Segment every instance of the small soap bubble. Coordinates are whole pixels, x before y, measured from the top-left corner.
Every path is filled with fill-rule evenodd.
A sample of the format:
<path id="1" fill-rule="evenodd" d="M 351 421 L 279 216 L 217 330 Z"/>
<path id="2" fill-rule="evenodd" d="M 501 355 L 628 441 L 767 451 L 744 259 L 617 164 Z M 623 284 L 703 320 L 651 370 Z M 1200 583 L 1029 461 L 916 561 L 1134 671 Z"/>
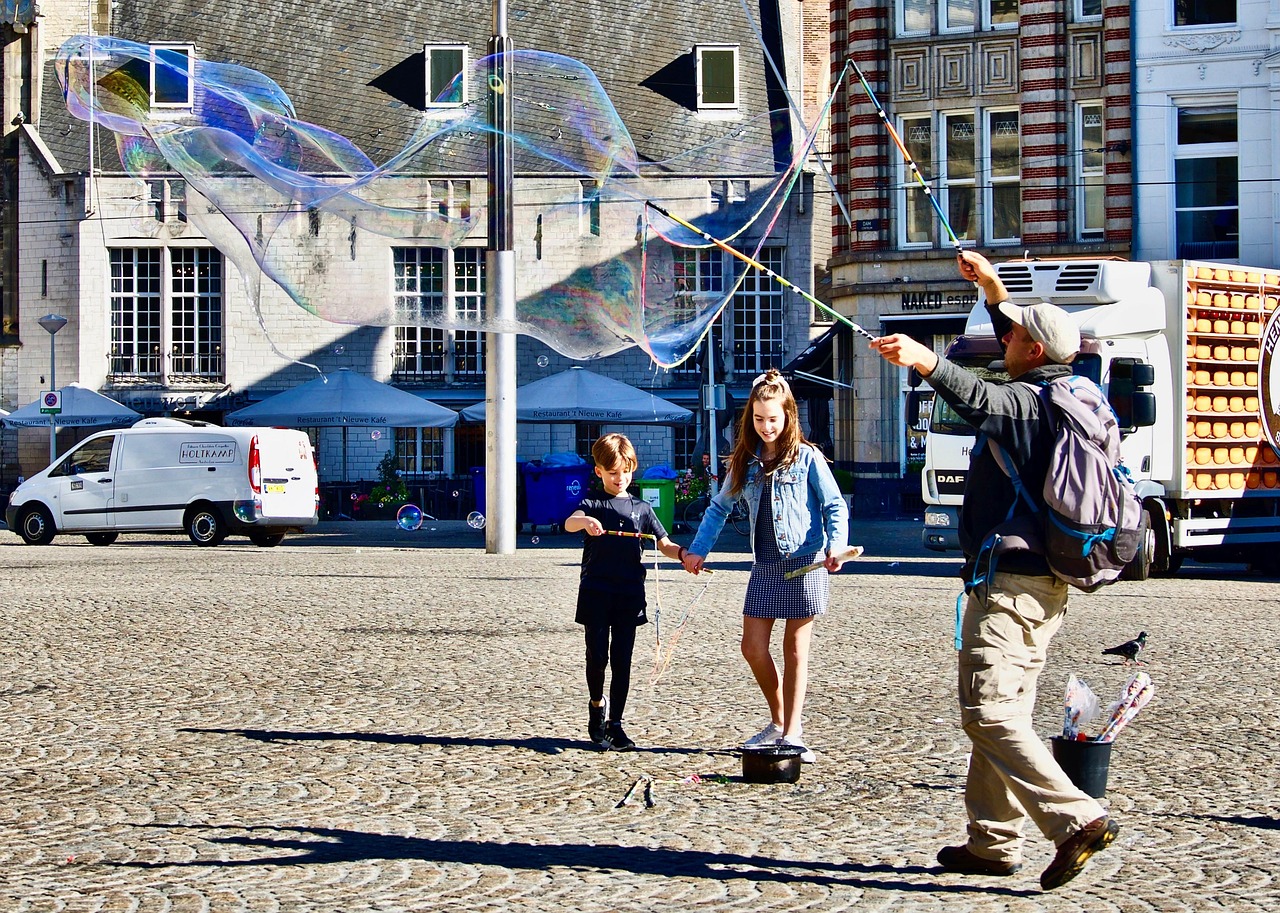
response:
<path id="1" fill-rule="evenodd" d="M 541 368 L 547 367 L 549 363 L 549 358 L 545 355 L 540 355 L 536 360 L 537 366 Z"/>
<path id="2" fill-rule="evenodd" d="M 423 513 L 421 509 L 415 505 L 411 504 L 406 504 L 401 507 L 397 513 L 396 520 L 398 526 L 403 529 L 409 531 L 414 531 L 420 528 L 423 520 Z"/>
<path id="3" fill-rule="evenodd" d="M 336 344 L 332 347 L 332 351 L 335 356 L 341 356 L 345 354 L 345 346 L 341 344 Z"/>
<path id="4" fill-rule="evenodd" d="M 381 439 L 382 432 L 376 429 L 371 432 L 371 438 L 376 441 Z"/>
<path id="5" fill-rule="evenodd" d="M 460 492 L 458 490 L 454 490 L 452 493 L 452 497 L 456 499 L 460 496 Z"/>
<path id="6" fill-rule="evenodd" d="M 484 515 L 477 511 L 472 511 L 467 518 L 467 522 L 470 527 L 477 530 L 484 529 L 486 525 L 486 519 Z"/>
<path id="7" fill-rule="evenodd" d="M 531 540 L 532 545 L 538 545 L 540 540 L 538 536 L 533 536 Z"/>

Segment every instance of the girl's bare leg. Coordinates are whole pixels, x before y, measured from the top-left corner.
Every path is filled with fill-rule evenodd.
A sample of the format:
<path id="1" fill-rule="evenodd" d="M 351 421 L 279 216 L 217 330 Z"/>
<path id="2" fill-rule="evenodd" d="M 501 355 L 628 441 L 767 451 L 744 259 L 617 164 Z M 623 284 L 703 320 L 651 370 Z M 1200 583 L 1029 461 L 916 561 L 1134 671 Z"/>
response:
<path id="1" fill-rule="evenodd" d="M 813 629 L 812 618 L 786 619 L 783 645 L 784 665 L 782 685 L 783 723 L 783 736 L 800 738 L 802 731 L 802 716 L 808 681 L 808 665 L 811 635 Z"/>
<path id="2" fill-rule="evenodd" d="M 777 668 L 769 649 L 773 619 L 748 617 L 744 616 L 741 650 L 769 706 L 772 721 L 781 728 L 785 718 L 783 714 L 783 696 Z"/>

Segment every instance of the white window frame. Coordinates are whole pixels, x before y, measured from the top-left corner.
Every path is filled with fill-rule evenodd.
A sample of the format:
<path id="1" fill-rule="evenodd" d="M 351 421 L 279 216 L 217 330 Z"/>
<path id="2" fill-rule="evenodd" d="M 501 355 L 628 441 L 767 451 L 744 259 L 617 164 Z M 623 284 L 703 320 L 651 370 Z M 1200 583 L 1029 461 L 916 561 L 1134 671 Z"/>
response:
<path id="1" fill-rule="evenodd" d="M 195 45 L 179 43 L 157 43 L 150 45 L 148 99 L 151 110 L 189 110 L 194 106 Z M 157 57 L 167 52 L 182 52 L 187 61 L 186 94 L 182 101 L 162 101 L 157 98 Z"/>
<path id="2" fill-rule="evenodd" d="M 906 22 L 907 0 L 895 0 L 895 29 L 897 34 L 901 36 L 930 34 L 937 17 L 937 0 L 923 0 L 915 5 L 921 6 L 926 12 L 927 23 L 919 28 L 908 28 Z"/>
<path id="3" fill-rule="evenodd" d="M 392 248 L 393 270 L 393 296 L 397 309 L 410 309 L 415 301 L 425 299 L 440 310 L 449 321 L 470 315 L 482 320 L 487 286 L 483 249 L 471 247 L 438 248 L 427 245 L 407 245 Z M 400 324 L 395 327 L 392 372 L 395 379 L 469 383 L 482 381 L 486 367 L 485 332 L 478 330 L 448 330 L 415 324 Z M 429 255 L 415 252 L 413 265 L 420 268 L 425 260 L 438 255 L 441 271 L 437 288 L 421 289 L 421 273 L 411 276 L 400 271 L 411 251 L 433 252 Z M 473 358 L 479 364 L 476 370 L 460 369 L 459 365 Z M 415 354 L 405 354 L 410 347 Z"/>
<path id="4" fill-rule="evenodd" d="M 1007 237 L 996 237 L 994 221 L 995 214 L 994 199 L 997 187 L 1018 185 L 1020 194 L 1021 174 L 1021 132 L 1022 120 L 1018 108 L 991 108 L 982 110 L 983 153 L 981 160 L 987 179 L 980 204 L 982 215 L 982 231 L 988 245 L 1011 245 L 1020 243 L 1022 235 L 1021 202 L 1018 207 L 1019 217 L 1019 232 L 1017 236 Z M 993 133 L 992 120 L 996 115 L 1013 113 L 1018 116 L 1018 174 L 1011 176 L 998 176 L 994 173 L 992 149 Z"/>
<path id="5" fill-rule="evenodd" d="M 178 380 L 225 382 L 226 296 L 226 259 L 217 248 L 190 245 L 167 247 L 119 245 L 108 248 L 109 302 L 107 376 L 121 378 L 144 378 L 165 384 Z M 143 289 L 137 267 L 142 254 L 157 269 Z M 152 318 L 140 326 L 140 314 L 150 314 Z M 186 266 L 194 267 L 194 274 L 179 274 Z M 151 303 L 139 309 L 139 302 L 144 299 Z M 142 352 L 143 345 L 151 347 L 151 352 Z"/>
<path id="6" fill-rule="evenodd" d="M 1101 101 L 1077 104 L 1074 137 L 1077 166 L 1076 194 L 1075 207 L 1077 215 L 1077 239 L 1083 242 L 1104 240 L 1105 234 L 1105 167 L 1102 156 L 1105 145 L 1105 119 L 1104 106 Z M 1088 225 L 1089 199 L 1091 187 L 1102 194 L 1103 209 L 1102 224 L 1095 228 Z M 1099 135 L 1097 148 L 1091 147 L 1085 136 L 1085 130 L 1090 125 L 1086 122 L 1093 117 L 1098 118 Z M 1098 162 L 1095 167 L 1089 161 L 1090 152 L 1098 153 Z"/>
<path id="7" fill-rule="evenodd" d="M 469 88 L 465 76 L 468 64 L 468 48 L 466 44 L 424 44 L 425 107 L 429 109 L 440 109 L 462 107 L 469 102 Z M 432 66 L 434 54 L 438 52 L 461 52 L 460 73 L 464 74 L 461 84 L 461 96 L 459 100 L 441 102 L 435 100 L 438 92 L 443 91 L 444 86 L 437 88 L 432 86 Z"/>
<path id="8" fill-rule="evenodd" d="M 1232 158 L 1236 159 L 1237 187 L 1235 208 L 1237 223 L 1237 254 L 1233 257 L 1199 257 L 1195 259 L 1239 260 L 1241 241 L 1239 233 L 1240 225 L 1240 146 L 1239 142 L 1240 114 L 1239 99 L 1233 96 L 1191 98 L 1170 98 L 1171 106 L 1170 137 L 1169 147 L 1172 151 L 1169 177 L 1173 189 L 1170 199 L 1172 250 L 1177 257 L 1181 242 L 1178 232 L 1178 214 L 1183 211 L 1210 209 L 1226 210 L 1233 207 L 1224 206 L 1179 208 L 1177 201 L 1177 162 L 1187 160 Z M 1178 116 L 1181 111 L 1208 113 L 1229 110 L 1235 112 L 1237 136 L 1236 142 L 1198 143 L 1182 145 L 1178 143 Z"/>
<path id="9" fill-rule="evenodd" d="M 1084 12 L 1084 5 L 1087 0 L 1074 0 L 1074 20 L 1078 22 L 1089 22 L 1098 21 L 1103 18 L 1102 8 L 1104 0 L 1096 0 L 1099 8 L 1099 13 L 1093 14 Z"/>
<path id="10" fill-rule="evenodd" d="M 1169 20 L 1169 28 L 1174 29 L 1221 29 L 1239 25 L 1239 0 L 1230 0 L 1235 8 L 1235 13 L 1231 21 L 1208 23 L 1197 23 L 1185 25 L 1177 25 L 1175 3 L 1171 2 L 1167 5 Z M 1219 4 L 1222 0 L 1212 0 Z"/>
<path id="11" fill-rule="evenodd" d="M 974 213 L 970 221 L 968 237 L 958 237 L 958 241 L 962 246 L 976 244 L 975 230 L 978 226 L 978 212 L 982 205 L 981 195 L 978 191 L 978 177 L 981 172 L 981 148 L 977 135 L 979 131 L 979 113 L 973 110 L 943 112 L 939 114 L 939 128 L 935 134 L 938 140 L 935 144 L 938 166 L 937 188 L 939 204 L 950 222 L 954 221 L 951 206 L 951 188 L 972 188 Z M 973 131 L 973 176 L 969 178 L 953 178 L 949 172 L 950 121 L 962 117 L 970 118 Z M 940 239 L 945 230 L 937 224 L 934 236 Z M 957 226 L 951 225 L 953 232 Z M 944 243 L 950 243 L 948 238 Z"/>
<path id="12" fill-rule="evenodd" d="M 394 428 L 394 445 L 398 469 L 407 475 L 436 477 L 446 475 L 449 453 L 449 434 L 442 428 L 420 427 Z"/>
<path id="13" fill-rule="evenodd" d="M 740 79 L 740 61 L 739 44 L 709 44 L 695 46 L 697 107 L 701 111 L 733 111 L 740 107 L 741 88 Z M 733 97 L 731 101 L 723 102 L 709 101 L 705 100 L 704 81 L 704 56 L 709 53 L 725 53 L 731 53 L 733 70 Z"/>
<path id="14" fill-rule="evenodd" d="M 739 275 L 745 271 L 731 301 L 732 325 L 730 329 L 732 368 L 735 373 L 754 376 L 770 367 L 781 367 L 785 356 L 786 302 L 784 287 L 764 272 L 735 261 Z M 786 274 L 786 248 L 778 245 L 767 245 L 761 248 L 756 258 L 760 263 L 779 275 Z M 745 248 L 750 250 L 754 245 L 747 243 Z"/>
<path id="15" fill-rule="evenodd" d="M 913 194 L 923 194 L 919 184 L 911 174 L 909 167 L 898 156 L 897 161 L 897 182 L 902 191 L 897 208 L 898 239 L 899 249 L 926 249 L 933 246 L 935 235 L 934 217 L 931 204 L 928 205 L 930 224 L 928 241 L 913 241 L 908 239 L 908 227 L 909 201 Z M 918 115 L 907 115 L 899 117 L 897 127 L 901 139 L 909 146 L 913 141 L 910 132 L 912 125 L 927 124 L 930 132 L 929 161 L 922 162 L 917 158 L 916 163 L 920 170 L 922 178 L 936 191 L 936 179 L 933 170 L 938 160 L 936 115 L 931 114 Z"/>

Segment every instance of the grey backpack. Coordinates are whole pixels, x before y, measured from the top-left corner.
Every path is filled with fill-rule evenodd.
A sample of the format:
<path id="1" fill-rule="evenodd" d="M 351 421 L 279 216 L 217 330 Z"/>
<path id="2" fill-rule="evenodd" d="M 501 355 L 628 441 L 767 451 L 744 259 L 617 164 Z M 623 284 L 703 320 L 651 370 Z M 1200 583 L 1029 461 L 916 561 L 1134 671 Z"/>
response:
<path id="1" fill-rule="evenodd" d="M 1101 390 L 1090 379 L 1073 374 L 1036 387 L 1054 432 L 1054 442 L 1042 491 L 1044 508 L 1026 491 L 1010 458 L 994 441 L 989 442 L 993 453 L 1018 493 L 1034 512 L 1042 551 L 1056 577 L 1082 590 L 1092 591 L 1119 578 L 1122 571 L 1135 558 L 1146 534 L 1146 515 L 1132 479 L 1122 461 L 1117 419 Z"/>

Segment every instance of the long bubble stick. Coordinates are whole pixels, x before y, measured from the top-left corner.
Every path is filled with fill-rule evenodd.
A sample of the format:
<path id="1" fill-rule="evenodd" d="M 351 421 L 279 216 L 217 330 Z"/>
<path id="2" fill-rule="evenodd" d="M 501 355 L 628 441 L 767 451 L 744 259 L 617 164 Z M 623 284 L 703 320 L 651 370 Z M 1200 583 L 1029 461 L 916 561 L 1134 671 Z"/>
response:
<path id="1" fill-rule="evenodd" d="M 962 250 L 959 240 L 952 229 L 941 206 L 923 177 L 916 163 L 889 119 L 887 114 L 857 63 L 851 56 L 848 61 L 851 65 L 864 90 L 875 109 L 880 120 L 901 153 L 908 169 L 932 205 L 942 226 L 958 254 Z"/>
<path id="2" fill-rule="evenodd" d="M 771 269 L 742 252 L 709 234 L 651 201 L 646 201 L 646 205 L 668 219 L 695 233 L 704 239 L 752 267 L 764 273 L 775 281 L 799 295 L 811 304 L 844 323 L 856 332 L 873 341 L 877 338 L 862 327 L 804 290 L 799 288 Z"/>
<path id="3" fill-rule="evenodd" d="M 605 534 L 626 537 L 655 540 L 657 538 L 654 534 L 617 530 L 604 530 Z"/>
<path id="4" fill-rule="evenodd" d="M 789 580 L 802 576 L 825 566 L 825 562 L 816 562 L 811 564 L 788 572 L 784 574 L 784 579 Z M 863 554 L 864 548 L 861 546 L 853 546 L 842 552 L 838 556 L 842 561 L 855 559 Z"/>

